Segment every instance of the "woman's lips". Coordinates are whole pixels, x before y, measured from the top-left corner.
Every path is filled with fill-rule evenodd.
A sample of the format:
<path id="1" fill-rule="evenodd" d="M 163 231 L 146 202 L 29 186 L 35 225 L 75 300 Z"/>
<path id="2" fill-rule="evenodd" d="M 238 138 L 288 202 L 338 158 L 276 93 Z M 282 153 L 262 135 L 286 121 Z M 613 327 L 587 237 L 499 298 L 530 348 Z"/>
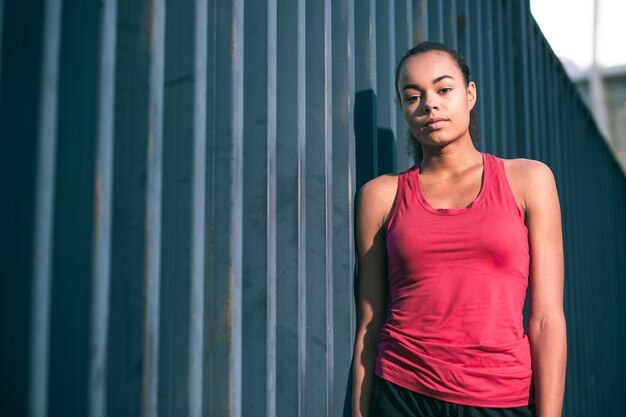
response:
<path id="1" fill-rule="evenodd" d="M 425 123 L 424 127 L 431 130 L 436 130 L 441 128 L 446 123 L 446 119 L 440 118 L 433 118 L 435 119 L 430 119 Z"/>

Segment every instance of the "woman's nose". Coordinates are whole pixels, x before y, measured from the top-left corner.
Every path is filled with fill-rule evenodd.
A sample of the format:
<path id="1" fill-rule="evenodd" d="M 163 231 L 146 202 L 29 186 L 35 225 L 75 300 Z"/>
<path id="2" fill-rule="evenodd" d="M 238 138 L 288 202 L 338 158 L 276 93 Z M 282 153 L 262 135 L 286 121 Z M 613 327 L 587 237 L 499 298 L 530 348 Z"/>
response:
<path id="1" fill-rule="evenodd" d="M 438 109 L 438 104 L 436 101 L 436 97 L 429 96 L 425 96 L 427 97 L 424 97 L 422 103 L 424 112 L 427 113 L 431 112 L 434 109 Z"/>

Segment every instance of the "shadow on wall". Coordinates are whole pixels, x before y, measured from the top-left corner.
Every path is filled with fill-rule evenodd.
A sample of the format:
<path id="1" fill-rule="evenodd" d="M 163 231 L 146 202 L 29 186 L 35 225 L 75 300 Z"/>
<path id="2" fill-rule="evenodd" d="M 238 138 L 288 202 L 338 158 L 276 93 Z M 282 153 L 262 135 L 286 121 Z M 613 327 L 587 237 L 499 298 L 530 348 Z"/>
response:
<path id="1" fill-rule="evenodd" d="M 357 192 L 354 198 L 356 211 L 358 192 L 365 183 L 380 175 L 396 172 L 397 167 L 396 148 L 397 150 L 396 140 L 393 130 L 389 128 L 378 127 L 377 112 L 377 97 L 373 90 L 369 89 L 358 92 L 355 96 L 354 115 L 356 187 Z M 343 414 L 344 417 L 350 417 L 352 409 L 352 362 L 348 374 Z M 354 282 L 355 302 L 358 292 L 358 283 L 355 266 Z"/>
<path id="2" fill-rule="evenodd" d="M 356 170 L 356 190 L 360 189 L 366 182 L 375 177 L 383 174 L 395 172 L 397 160 L 396 155 L 396 139 L 394 133 L 390 128 L 378 126 L 377 111 L 377 97 L 373 90 L 369 89 L 358 92 L 355 96 L 354 119 Z"/>
<path id="3" fill-rule="evenodd" d="M 396 139 L 393 131 L 388 128 L 377 128 L 378 168 L 378 175 L 381 175 L 391 173 L 395 173 L 397 169 L 397 148 Z"/>

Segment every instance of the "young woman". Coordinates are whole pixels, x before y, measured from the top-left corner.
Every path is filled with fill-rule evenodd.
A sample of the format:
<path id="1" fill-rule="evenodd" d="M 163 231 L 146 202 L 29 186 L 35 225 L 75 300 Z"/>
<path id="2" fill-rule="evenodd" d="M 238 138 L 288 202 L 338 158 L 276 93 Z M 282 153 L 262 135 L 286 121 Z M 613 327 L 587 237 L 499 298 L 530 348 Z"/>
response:
<path id="1" fill-rule="evenodd" d="M 555 417 L 561 415 L 566 363 L 566 328 L 563 310 L 563 252 L 559 202 L 553 174 L 544 163 L 525 159 L 504 160 L 475 149 L 470 132 L 470 113 L 477 100 L 477 87 L 470 79 L 470 71 L 460 54 L 441 43 L 424 42 L 409 50 L 401 60 L 396 71 L 396 88 L 404 116 L 421 157 L 412 169 L 397 175 L 384 175 L 368 182 L 359 193 L 356 226 L 356 242 L 358 261 L 358 323 L 353 366 L 353 416 L 526 416 Z M 528 288 L 530 310 L 525 334 L 522 313 Z"/>

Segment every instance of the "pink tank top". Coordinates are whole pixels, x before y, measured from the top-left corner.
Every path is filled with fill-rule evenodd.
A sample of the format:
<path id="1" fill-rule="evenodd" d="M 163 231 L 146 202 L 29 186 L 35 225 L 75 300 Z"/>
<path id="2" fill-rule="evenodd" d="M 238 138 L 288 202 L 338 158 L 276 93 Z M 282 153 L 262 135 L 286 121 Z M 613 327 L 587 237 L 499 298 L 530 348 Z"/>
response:
<path id="1" fill-rule="evenodd" d="M 389 315 L 381 330 L 376 368 L 377 375 L 407 389 L 442 400 L 465 405 L 484 407 L 518 407 L 531 403 L 531 360 L 528 340 L 524 332 L 522 312 L 529 279 L 529 250 L 527 229 L 505 175 L 503 160 L 483 153 L 483 183 L 479 196 L 465 209 L 434 209 L 423 197 L 419 183 L 419 165 L 399 175 L 396 203 L 388 225 L 386 241 L 388 264 L 388 276 L 391 298 Z"/>

